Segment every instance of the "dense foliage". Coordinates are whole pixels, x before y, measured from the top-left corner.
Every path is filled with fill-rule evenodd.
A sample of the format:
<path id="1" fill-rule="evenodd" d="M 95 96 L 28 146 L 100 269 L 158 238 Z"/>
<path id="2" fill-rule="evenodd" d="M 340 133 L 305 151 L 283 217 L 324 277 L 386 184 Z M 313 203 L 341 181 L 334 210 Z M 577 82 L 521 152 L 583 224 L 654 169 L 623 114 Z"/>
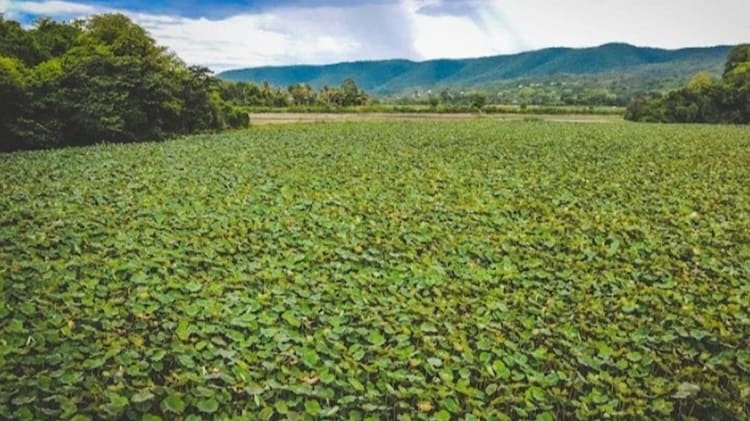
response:
<path id="1" fill-rule="evenodd" d="M 0 18 L 0 150 L 55 147 L 69 145 L 85 145 L 103 141 L 120 142 L 161 139 L 170 135 L 247 125 L 247 117 L 220 101 L 216 86 L 218 82 L 206 68 L 186 65 L 165 49 L 156 45 L 146 32 L 122 14 L 96 16 L 84 21 L 61 23 L 46 19 L 40 20 L 31 28 L 24 28 L 17 22 Z"/>
<path id="2" fill-rule="evenodd" d="M 238 414 L 244 419 L 336 417 L 350 419 L 581 419 L 750 418 L 750 172 L 747 128 L 605 124 L 501 123 L 479 120 L 464 122 L 319 124 L 273 127 L 158 143 L 28 152 L 0 156 L 0 413 L 6 418 L 146 419 Z"/>
<path id="3" fill-rule="evenodd" d="M 316 106 L 321 107 L 350 107 L 366 105 L 370 99 L 368 94 L 357 86 L 356 82 L 350 78 L 346 78 L 339 87 L 333 87 L 325 86 L 316 92 L 310 85 L 303 83 L 297 83 L 290 85 L 286 90 L 272 87 L 267 81 L 259 85 L 252 82 L 222 82 L 220 90 L 222 99 L 236 106 L 253 107 L 272 107 L 277 108 L 293 106 L 300 107 Z"/>
<path id="4" fill-rule="evenodd" d="M 698 73 L 686 87 L 670 92 L 663 96 L 655 98 L 638 98 L 629 105 L 626 115 L 627 119 L 637 121 L 660 122 L 736 123 L 750 123 L 750 43 L 735 47 L 730 51 L 721 80 L 715 80 L 705 73 Z"/>

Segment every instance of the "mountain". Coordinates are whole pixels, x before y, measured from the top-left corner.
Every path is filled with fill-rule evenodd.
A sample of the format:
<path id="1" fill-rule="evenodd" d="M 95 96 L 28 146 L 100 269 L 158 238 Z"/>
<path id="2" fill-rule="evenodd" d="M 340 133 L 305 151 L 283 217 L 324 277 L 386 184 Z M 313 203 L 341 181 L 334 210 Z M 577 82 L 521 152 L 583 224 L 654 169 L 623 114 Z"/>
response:
<path id="1" fill-rule="evenodd" d="M 465 59 L 442 59 L 419 62 L 399 60 L 365 61 L 316 66 L 310 65 L 276 66 L 251 68 L 225 71 L 217 75 L 222 79 L 236 81 L 268 82 L 277 86 L 287 86 L 294 83 L 307 83 L 316 88 L 338 85 L 345 79 L 351 77 L 364 89 L 375 94 L 395 94 L 417 89 L 431 89 L 443 87 L 472 87 L 489 86 L 514 79 L 545 78 L 561 75 L 591 75 L 611 73 L 624 78 L 653 77 L 657 76 L 664 79 L 685 78 L 698 71 L 705 70 L 715 74 L 719 73 L 731 46 L 722 46 L 671 50 L 641 47 L 620 43 L 614 43 L 590 48 L 551 48 L 515 54 Z"/>

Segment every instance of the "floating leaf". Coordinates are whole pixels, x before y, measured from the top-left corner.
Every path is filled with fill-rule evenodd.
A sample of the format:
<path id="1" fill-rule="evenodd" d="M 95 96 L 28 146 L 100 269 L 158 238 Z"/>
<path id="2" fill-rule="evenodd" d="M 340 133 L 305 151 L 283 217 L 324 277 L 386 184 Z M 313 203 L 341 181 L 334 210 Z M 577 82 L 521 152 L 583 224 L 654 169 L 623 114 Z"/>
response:
<path id="1" fill-rule="evenodd" d="M 319 415 L 321 411 L 321 408 L 319 404 L 316 400 L 309 400 L 305 401 L 305 412 L 310 415 L 315 416 Z"/>
<path id="2" fill-rule="evenodd" d="M 678 399 L 685 399 L 690 397 L 700 392 L 700 387 L 697 385 L 689 383 L 681 383 L 677 388 L 675 393 L 671 397 Z"/>
<path id="3" fill-rule="evenodd" d="M 443 363 L 441 359 L 439 358 L 428 358 L 428 360 L 427 360 L 430 365 L 434 367 L 441 367 Z"/>
<path id="4" fill-rule="evenodd" d="M 186 320 L 181 320 L 178 324 L 177 328 L 175 332 L 179 339 L 184 341 L 188 340 L 190 335 L 189 328 L 189 322 Z"/>
<path id="5" fill-rule="evenodd" d="M 147 391 L 143 392 L 136 393 L 131 397 L 131 401 L 135 403 L 140 403 L 145 402 L 154 398 L 154 395 L 150 392 Z"/>
<path id="6" fill-rule="evenodd" d="M 376 331 L 372 331 L 368 336 L 368 341 L 374 345 L 379 346 L 383 345 L 385 343 L 385 339 L 380 333 Z"/>
<path id="7" fill-rule="evenodd" d="M 282 318 L 290 325 L 294 327 L 299 327 L 301 326 L 301 322 L 299 318 L 294 314 L 290 311 L 285 311 L 287 312 L 282 313 Z"/>
<path id="8" fill-rule="evenodd" d="M 445 410 L 440 410 L 434 414 L 434 419 L 438 420 L 439 421 L 449 421 L 451 418 L 451 413 Z"/>
<path id="9" fill-rule="evenodd" d="M 216 412 L 219 407 L 219 403 L 215 399 L 211 398 L 212 399 L 207 399 L 201 400 L 196 403 L 196 407 L 197 407 L 199 411 L 210 414 Z"/>
<path id="10" fill-rule="evenodd" d="M 176 414 L 180 414 L 184 412 L 185 408 L 185 404 L 180 396 L 173 394 L 169 394 L 166 398 L 162 400 L 161 405 L 162 409 L 165 411 L 171 412 Z"/>
<path id="11" fill-rule="evenodd" d="M 300 352 L 303 362 L 309 367 L 313 368 L 318 364 L 319 358 L 315 350 L 308 348 L 301 348 Z"/>
<path id="12" fill-rule="evenodd" d="M 365 389 L 364 385 L 355 378 L 351 378 L 350 377 L 349 382 L 355 390 L 361 392 L 365 390 Z"/>

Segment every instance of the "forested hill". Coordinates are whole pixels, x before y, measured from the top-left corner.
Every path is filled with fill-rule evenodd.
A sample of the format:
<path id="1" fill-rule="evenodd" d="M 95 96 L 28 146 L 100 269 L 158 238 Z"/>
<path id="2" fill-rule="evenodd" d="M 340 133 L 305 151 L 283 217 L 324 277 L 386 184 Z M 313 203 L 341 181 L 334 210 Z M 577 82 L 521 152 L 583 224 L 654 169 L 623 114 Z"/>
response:
<path id="1" fill-rule="evenodd" d="M 551 48 L 517 54 L 468 59 L 445 59 L 416 62 L 405 60 L 391 60 L 344 63 L 319 66 L 303 65 L 253 68 L 232 70 L 221 73 L 219 77 L 227 80 L 240 81 L 268 82 L 277 86 L 286 86 L 296 83 L 307 83 L 316 88 L 326 85 L 336 85 L 346 78 L 353 78 L 365 90 L 379 94 L 397 93 L 415 89 L 428 89 L 440 87 L 485 86 L 517 78 L 546 77 L 563 74 L 574 75 L 615 72 L 622 76 L 652 73 L 663 79 L 682 77 L 703 70 L 718 74 L 731 47 L 725 46 L 671 50 L 639 47 L 618 43 L 583 49 L 563 48 Z"/>

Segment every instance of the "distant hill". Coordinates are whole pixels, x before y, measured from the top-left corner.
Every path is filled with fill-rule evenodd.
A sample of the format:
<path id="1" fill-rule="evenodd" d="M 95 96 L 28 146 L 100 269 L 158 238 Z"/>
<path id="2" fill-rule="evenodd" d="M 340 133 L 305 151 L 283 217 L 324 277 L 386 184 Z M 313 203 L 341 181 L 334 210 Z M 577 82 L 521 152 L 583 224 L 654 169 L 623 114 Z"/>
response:
<path id="1" fill-rule="evenodd" d="M 517 54 L 465 59 L 443 59 L 418 62 L 403 60 L 364 61 L 317 66 L 305 65 L 263 67 L 233 70 L 220 73 L 219 77 L 226 80 L 264 82 L 279 86 L 287 86 L 294 83 L 307 83 L 316 88 L 337 85 L 350 76 L 364 89 L 375 94 L 394 94 L 417 89 L 433 89 L 443 87 L 469 87 L 490 86 L 510 80 L 525 78 L 547 78 L 560 75 L 579 75 L 616 74 L 623 78 L 656 77 L 667 79 L 682 79 L 697 71 L 704 70 L 718 74 L 731 47 L 723 46 L 670 50 L 632 46 L 628 44 L 615 43 L 589 48 L 551 48 Z"/>

